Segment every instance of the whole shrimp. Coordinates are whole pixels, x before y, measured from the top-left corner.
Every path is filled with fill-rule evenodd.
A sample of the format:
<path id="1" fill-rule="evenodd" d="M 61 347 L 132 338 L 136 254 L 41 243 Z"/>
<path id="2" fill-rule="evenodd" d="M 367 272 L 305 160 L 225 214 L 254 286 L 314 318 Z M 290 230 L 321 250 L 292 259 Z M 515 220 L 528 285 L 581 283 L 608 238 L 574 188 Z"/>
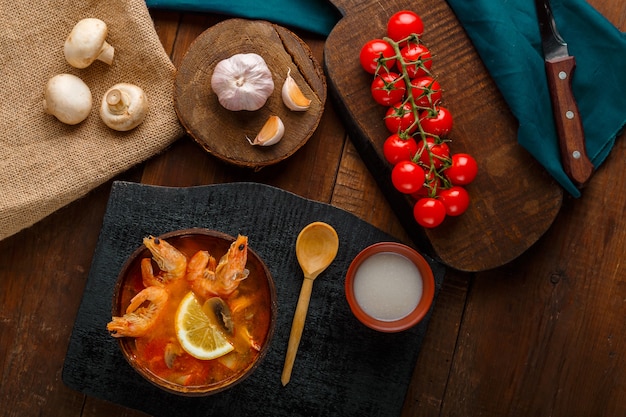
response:
<path id="1" fill-rule="evenodd" d="M 246 236 L 239 235 L 237 239 L 232 243 L 228 251 L 220 260 L 216 267 L 215 260 L 207 251 L 198 251 L 190 260 L 188 264 L 186 278 L 192 290 L 199 296 L 203 298 L 208 298 L 215 295 L 226 297 L 235 291 L 241 281 L 247 278 L 250 271 L 244 268 L 247 262 L 247 246 L 248 240 Z"/>
<path id="2" fill-rule="evenodd" d="M 214 295 L 211 278 L 214 278 L 214 272 L 216 265 L 215 259 L 207 251 L 201 250 L 193 255 L 189 261 L 187 268 L 186 279 L 191 289 L 194 293 L 202 298 L 208 298 Z"/>
<path id="3" fill-rule="evenodd" d="M 156 285 L 162 285 L 170 281 L 182 278 L 185 274 L 187 266 L 187 260 L 186 256 L 166 241 L 157 237 L 150 236 L 143 239 L 144 244 L 152 254 L 152 257 L 159 267 L 161 271 L 155 275 L 152 264 L 151 259 L 147 258 L 142 259 L 141 264 L 142 279 L 145 287 Z"/>
<path id="4" fill-rule="evenodd" d="M 140 337 L 146 335 L 152 328 L 166 305 L 169 296 L 168 292 L 164 287 L 158 286 L 150 286 L 145 288 L 133 297 L 123 316 L 119 317 L 112 317 L 112 321 L 107 324 L 107 328 L 113 337 Z M 148 305 L 142 306 L 146 301 Z"/>

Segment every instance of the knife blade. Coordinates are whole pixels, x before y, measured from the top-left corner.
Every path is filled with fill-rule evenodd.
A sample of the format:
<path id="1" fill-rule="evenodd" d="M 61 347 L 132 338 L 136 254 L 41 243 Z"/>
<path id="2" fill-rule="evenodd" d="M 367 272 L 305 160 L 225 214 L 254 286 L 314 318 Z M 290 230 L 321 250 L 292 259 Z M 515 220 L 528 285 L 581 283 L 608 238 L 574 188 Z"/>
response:
<path id="1" fill-rule="evenodd" d="M 572 89 L 572 78 L 576 66 L 575 57 L 569 54 L 568 46 L 558 31 L 549 0 L 535 0 L 544 57 L 545 67 L 555 123 L 559 140 L 559 144 L 563 169 L 568 176 L 579 188 L 584 186 L 592 175 L 594 168 L 588 157 L 585 146 L 585 135 L 577 104 Z"/>

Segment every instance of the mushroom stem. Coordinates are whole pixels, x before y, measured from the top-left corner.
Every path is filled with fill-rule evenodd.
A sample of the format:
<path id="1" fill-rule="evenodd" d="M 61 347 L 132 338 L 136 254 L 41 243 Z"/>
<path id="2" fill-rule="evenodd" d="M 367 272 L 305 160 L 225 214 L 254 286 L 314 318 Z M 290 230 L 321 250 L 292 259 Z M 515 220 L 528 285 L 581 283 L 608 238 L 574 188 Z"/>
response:
<path id="1" fill-rule="evenodd" d="M 124 114 L 127 110 L 130 103 L 130 96 L 119 89 L 114 88 L 109 91 L 106 95 L 105 99 L 109 109 L 110 113 L 118 115 Z"/>
<path id="2" fill-rule="evenodd" d="M 109 65 L 111 65 L 113 61 L 114 55 L 115 50 L 114 47 L 107 42 L 105 41 L 103 45 L 99 55 L 98 54 L 97 60 L 99 60 Z"/>

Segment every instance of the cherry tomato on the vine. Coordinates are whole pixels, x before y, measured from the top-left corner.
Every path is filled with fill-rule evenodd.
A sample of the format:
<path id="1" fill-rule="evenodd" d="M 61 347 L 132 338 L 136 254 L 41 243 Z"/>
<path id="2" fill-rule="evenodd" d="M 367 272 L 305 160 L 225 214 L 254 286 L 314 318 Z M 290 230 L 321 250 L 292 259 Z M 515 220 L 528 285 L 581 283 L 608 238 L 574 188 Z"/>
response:
<path id="1" fill-rule="evenodd" d="M 408 134 L 412 134 L 417 128 L 415 115 L 410 104 L 408 103 L 396 103 L 387 110 L 384 120 L 387 129 L 392 133 L 398 133 L 405 132 Z"/>
<path id="2" fill-rule="evenodd" d="M 427 137 L 417 143 L 417 152 L 420 154 L 419 161 L 427 167 L 432 166 L 436 169 L 443 167 L 448 162 L 450 162 L 450 150 L 448 144 L 445 142 L 438 142 L 432 137 Z"/>
<path id="3" fill-rule="evenodd" d="M 398 42 L 414 34 L 418 37 L 422 35 L 424 28 L 423 23 L 419 15 L 414 12 L 406 10 L 402 10 L 395 13 L 389 19 L 387 27 L 387 32 L 389 37 L 396 42 Z"/>
<path id="4" fill-rule="evenodd" d="M 374 75 L 378 69 L 379 63 L 385 66 L 389 69 L 393 67 L 396 62 L 394 49 L 389 43 L 381 39 L 373 39 L 365 43 L 360 52 L 360 63 L 364 70 Z"/>
<path id="5" fill-rule="evenodd" d="M 476 160 L 470 155 L 465 153 L 452 154 L 451 161 L 451 165 L 443 171 L 444 173 L 449 180 L 454 184 L 459 185 L 466 185 L 472 182 L 477 175 L 478 167 Z"/>
<path id="6" fill-rule="evenodd" d="M 448 136 L 453 126 L 453 117 L 450 111 L 442 105 L 442 88 L 435 76 L 431 73 L 433 58 L 430 50 L 421 42 L 424 26 L 420 16 L 410 10 L 399 10 L 387 22 L 387 33 L 365 43 L 360 51 L 359 60 L 364 70 L 374 75 L 370 85 L 370 93 L 375 102 L 386 107 L 384 123 L 390 134 L 383 143 L 384 158 L 391 166 L 390 180 L 394 188 L 414 201 L 413 214 L 415 221 L 424 228 L 433 228 L 439 226 L 447 216 L 459 216 L 467 210 L 470 203 L 469 193 L 464 186 L 475 179 L 478 168 L 475 159 L 468 154 L 451 154 Z"/>
<path id="7" fill-rule="evenodd" d="M 444 137 L 450 132 L 453 126 L 453 117 L 450 111 L 446 108 L 442 106 L 435 106 L 434 110 L 425 110 L 421 112 L 419 116 L 422 129 L 428 134 L 435 136 Z"/>
<path id="8" fill-rule="evenodd" d="M 437 80 L 430 76 L 423 76 L 411 80 L 411 84 L 412 88 L 411 92 L 416 105 L 422 107 L 427 107 L 431 108 L 440 102 L 442 98 L 441 86 Z"/>
<path id="9" fill-rule="evenodd" d="M 370 88 L 372 96 L 377 103 L 382 105 L 389 106 L 401 101 L 406 93 L 406 85 L 404 79 L 399 74 L 391 72 L 386 72 L 376 76 L 373 81 Z"/>
<path id="10" fill-rule="evenodd" d="M 414 217 L 418 224 L 424 227 L 431 228 L 440 225 L 446 217 L 446 208 L 442 202 L 435 198 L 427 197 L 418 200 L 414 205 L 413 212 Z"/>
<path id="11" fill-rule="evenodd" d="M 405 160 L 411 160 L 417 151 L 417 144 L 414 138 L 410 136 L 404 137 L 400 134 L 394 133 L 387 138 L 383 144 L 383 153 L 385 158 L 391 165 L 395 165 L 399 162 Z"/>
<path id="12" fill-rule="evenodd" d="M 397 163 L 392 169 L 391 176 L 392 183 L 399 192 L 407 194 L 412 194 L 421 188 L 425 179 L 425 171 L 418 165 L 411 161 L 405 160 Z"/>
<path id="13" fill-rule="evenodd" d="M 439 200 L 444 204 L 446 210 L 446 214 L 450 216 L 457 216 L 463 214 L 468 208 L 470 200 L 469 195 L 465 188 L 455 185 L 450 188 L 438 191 Z"/>
<path id="14" fill-rule="evenodd" d="M 417 200 L 423 197 L 434 197 L 437 193 L 441 186 L 441 179 L 434 170 L 426 170 L 425 173 L 425 180 L 423 186 L 417 191 L 410 195 Z"/>
<path id="15" fill-rule="evenodd" d="M 400 54 L 403 60 L 397 60 L 397 67 L 400 72 L 402 72 L 402 65 L 401 61 L 404 61 L 407 73 L 410 78 L 423 77 L 421 76 L 429 75 L 432 64 L 432 56 L 430 50 L 424 45 L 419 43 L 411 42 L 400 50 Z"/>

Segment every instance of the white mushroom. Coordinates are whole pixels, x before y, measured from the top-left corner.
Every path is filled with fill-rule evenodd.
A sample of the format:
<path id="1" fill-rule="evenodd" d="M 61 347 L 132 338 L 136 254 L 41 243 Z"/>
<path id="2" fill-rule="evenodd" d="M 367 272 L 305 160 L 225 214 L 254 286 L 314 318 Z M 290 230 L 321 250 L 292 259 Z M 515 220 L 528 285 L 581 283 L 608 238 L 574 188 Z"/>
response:
<path id="1" fill-rule="evenodd" d="M 103 97 L 100 110 L 100 117 L 107 126 L 115 130 L 122 131 L 127 131 L 133 129 L 142 123 L 148 111 L 148 103 L 147 96 L 141 88 L 135 85 L 127 83 L 119 83 L 110 88 Z"/>
<path id="2" fill-rule="evenodd" d="M 114 48 L 106 41 L 108 30 L 106 23 L 99 19 L 95 18 L 86 18 L 79 21 L 74 27 L 66 39 L 64 46 L 64 54 L 67 61 L 73 67 L 82 69 L 87 67 L 96 60 L 100 60 L 111 66 L 114 55 Z"/>
<path id="3" fill-rule="evenodd" d="M 90 113 L 92 108 L 92 96 L 89 87 L 78 77 L 71 74 L 60 74 L 51 78 L 46 85 L 44 93 L 43 108 L 45 112 L 54 116 L 62 122 L 71 125 L 77 124 L 85 120 Z"/>

